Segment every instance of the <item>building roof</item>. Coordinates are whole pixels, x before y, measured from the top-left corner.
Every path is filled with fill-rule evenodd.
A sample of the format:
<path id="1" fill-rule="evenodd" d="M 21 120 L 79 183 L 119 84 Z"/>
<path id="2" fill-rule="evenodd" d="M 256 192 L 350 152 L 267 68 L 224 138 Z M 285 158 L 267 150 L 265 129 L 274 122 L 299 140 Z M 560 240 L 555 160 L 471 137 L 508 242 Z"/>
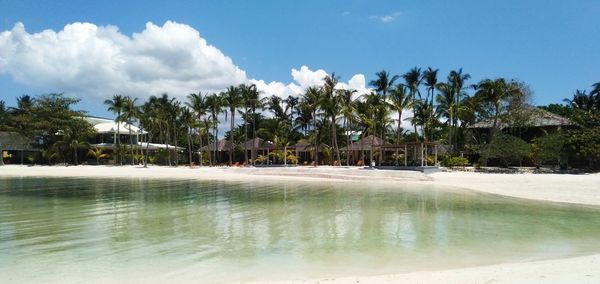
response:
<path id="1" fill-rule="evenodd" d="M 537 127 L 560 126 L 571 126 L 575 124 L 568 119 L 558 115 L 545 110 L 533 107 L 526 107 L 524 110 L 524 114 L 529 116 L 528 121 L 524 124 L 530 127 Z M 489 119 L 474 124 L 468 127 L 475 129 L 485 129 L 493 127 L 493 119 Z M 509 125 L 503 118 L 499 118 L 498 126 L 501 129 L 507 128 Z"/>
<path id="2" fill-rule="evenodd" d="M 349 146 L 341 148 L 340 150 L 345 151 L 360 151 L 361 149 L 365 150 L 370 148 L 372 143 L 374 147 L 375 146 L 379 146 L 387 144 L 380 138 L 376 136 L 370 135 L 365 137 L 364 137 L 355 142 L 351 143 Z"/>
<path id="3" fill-rule="evenodd" d="M 16 132 L 0 132 L 0 150 L 11 151 L 35 151 L 40 150 L 33 146 L 34 142 L 26 137 Z"/>
<path id="4" fill-rule="evenodd" d="M 221 139 L 216 142 L 216 150 L 220 152 L 223 151 L 229 151 L 231 148 L 231 144 L 229 140 Z M 214 151 L 215 149 L 215 144 L 214 142 L 204 146 L 199 150 L 204 151 Z"/>
<path id="5" fill-rule="evenodd" d="M 123 122 L 121 122 L 118 124 L 113 120 L 105 118 L 95 117 L 88 116 L 88 117 L 83 118 L 94 127 L 97 133 L 116 133 L 118 128 L 120 134 L 129 134 L 129 130 L 131 127 L 131 134 L 144 134 L 148 132 L 142 131 L 139 127 Z"/>
<path id="6" fill-rule="evenodd" d="M 257 137 L 258 138 L 247 140 L 244 144 L 244 148 L 247 150 L 252 150 L 253 148 L 256 150 L 270 150 L 276 148 L 275 144 L 274 143 L 269 141 L 264 141 L 266 140 Z"/>

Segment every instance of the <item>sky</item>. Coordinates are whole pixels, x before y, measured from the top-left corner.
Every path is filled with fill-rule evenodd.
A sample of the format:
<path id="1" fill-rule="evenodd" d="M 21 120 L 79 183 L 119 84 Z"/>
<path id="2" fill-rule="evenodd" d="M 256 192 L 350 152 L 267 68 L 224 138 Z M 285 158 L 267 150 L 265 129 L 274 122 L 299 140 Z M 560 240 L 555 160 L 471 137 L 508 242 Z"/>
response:
<path id="1" fill-rule="evenodd" d="M 18 1 L 0 0 L 0 99 L 14 106 L 15 97 L 25 94 L 33 95 L 56 92 L 83 99 L 78 106 L 93 115 L 111 117 L 102 101 L 117 93 L 145 99 L 165 92 L 182 99 L 191 92 L 221 90 L 232 84 L 255 83 L 265 95 L 298 95 L 308 86 L 320 84 L 324 75 L 333 72 L 340 77 L 340 87 L 368 92 L 368 83 L 380 69 L 400 75 L 415 67 L 440 69 L 440 80 L 444 80 L 450 70 L 461 68 L 472 76 L 470 84 L 486 78 L 506 77 L 526 82 L 534 92 L 532 103 L 539 105 L 561 102 L 577 89 L 589 89 L 592 84 L 600 81 L 600 1 L 547 1 L 543 0 L 467 1 L 312 1 L 170 1 L 62 1 L 58 0 Z"/>

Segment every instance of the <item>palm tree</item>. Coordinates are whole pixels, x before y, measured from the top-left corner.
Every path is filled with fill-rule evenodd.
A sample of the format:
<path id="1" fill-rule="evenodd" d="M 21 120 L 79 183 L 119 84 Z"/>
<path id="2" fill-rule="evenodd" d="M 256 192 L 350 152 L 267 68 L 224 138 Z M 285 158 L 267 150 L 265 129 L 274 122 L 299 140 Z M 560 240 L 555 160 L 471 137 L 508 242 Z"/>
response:
<path id="1" fill-rule="evenodd" d="M 242 105 L 241 93 L 239 88 L 235 86 L 231 86 L 227 88 L 224 94 L 224 101 L 225 105 L 229 108 L 230 114 L 230 139 L 229 162 L 229 166 L 233 165 L 234 136 L 234 132 L 235 116 L 236 108 Z M 227 120 L 227 115 L 226 118 Z"/>
<path id="2" fill-rule="evenodd" d="M 88 156 L 90 156 L 96 159 L 96 163 L 99 164 L 100 159 L 108 158 L 109 156 L 108 154 L 104 152 L 104 149 L 95 147 L 88 150 Z"/>
<path id="3" fill-rule="evenodd" d="M 121 95 L 116 94 L 118 95 L 113 95 L 112 99 L 108 100 L 108 99 L 104 101 L 104 104 L 108 106 L 108 111 L 110 111 L 117 114 L 115 121 L 117 124 L 117 131 L 114 136 L 114 141 L 116 145 L 117 149 L 119 147 L 120 143 L 120 123 L 122 120 L 121 114 L 125 105 L 125 98 Z M 120 157 L 120 163 L 122 166 L 122 157 Z M 117 161 L 115 156 L 115 163 Z M 119 139 L 116 138 L 119 137 Z"/>
<path id="4" fill-rule="evenodd" d="M 420 93 L 418 89 L 420 85 L 423 78 L 421 74 L 421 69 L 416 67 L 415 67 L 403 75 L 404 79 L 405 79 L 406 85 L 409 88 L 411 100 L 412 100 L 413 116 L 414 118 L 416 115 L 416 110 L 417 102 L 416 95 L 418 94 L 420 98 Z M 418 137 L 417 128 L 416 124 L 413 123 L 415 136 L 415 141 L 418 141 Z"/>
<path id="5" fill-rule="evenodd" d="M 423 76 L 424 80 L 424 84 L 427 88 L 428 92 L 426 102 L 430 105 L 426 108 L 431 111 L 429 113 L 433 115 L 434 105 L 435 92 L 435 88 L 438 82 L 437 75 L 439 69 L 433 69 L 429 66 L 428 69 L 424 71 Z M 425 125 L 429 125 L 433 119 L 433 117 L 427 117 L 427 121 L 426 121 Z M 429 137 L 425 134 L 425 139 L 433 140 L 433 137 Z M 431 134 L 432 134 L 432 131 L 427 131 Z M 430 95 L 431 99 L 429 100 Z"/>
<path id="6" fill-rule="evenodd" d="M 402 114 L 403 110 L 412 107 L 412 102 L 411 98 L 406 92 L 406 88 L 403 84 L 398 84 L 395 89 L 390 91 L 390 105 L 394 111 L 398 112 L 397 138 L 396 143 L 400 143 L 402 131 L 401 123 L 402 121 Z"/>
<path id="7" fill-rule="evenodd" d="M 451 87 L 454 93 L 454 100 L 453 105 L 454 103 L 456 110 L 460 107 L 462 99 L 467 95 L 464 91 L 465 87 L 464 85 L 467 80 L 472 77 L 468 74 L 464 74 L 461 67 L 458 71 L 452 70 L 449 74 L 448 79 L 448 83 Z M 454 136 L 455 141 L 454 145 L 458 147 L 458 117 L 457 115 L 452 118 L 455 119 L 451 122 L 454 129 L 453 131 L 455 135 Z M 449 142 L 452 149 L 453 142 Z"/>
<path id="8" fill-rule="evenodd" d="M 518 95 L 522 92 L 520 85 L 512 81 L 508 82 L 503 78 L 499 78 L 494 80 L 489 79 L 485 79 L 477 83 L 475 97 L 484 104 L 491 105 L 493 112 L 492 114 L 493 122 L 490 138 L 490 142 L 494 139 L 499 129 L 498 123 L 501 112 L 511 98 Z"/>
<path id="9" fill-rule="evenodd" d="M 186 131 L 186 138 L 188 149 L 188 154 L 189 166 L 192 167 L 193 165 L 193 161 L 191 145 L 191 131 L 192 127 L 196 122 L 192 113 L 188 107 L 182 107 L 181 110 L 179 121 Z"/>
<path id="10" fill-rule="evenodd" d="M 204 95 L 200 92 L 196 94 L 192 93 L 193 94 L 188 95 L 188 102 L 185 102 L 187 106 L 192 109 L 197 117 L 198 125 L 197 123 L 198 128 L 199 150 L 200 166 L 202 166 L 203 157 L 202 154 L 203 141 L 202 136 L 202 123 L 209 107 L 207 103 L 207 99 L 208 94 Z"/>
<path id="11" fill-rule="evenodd" d="M 319 104 L 323 110 L 326 117 L 329 118 L 330 130 L 330 141 L 333 147 L 338 161 L 340 160 L 340 154 L 338 145 L 337 140 L 336 128 L 337 128 L 336 120 L 339 110 L 339 99 L 337 98 L 335 88 L 338 82 L 339 78 L 335 76 L 335 73 L 333 73 L 324 78 L 325 83 L 322 88 L 322 93 L 321 100 Z M 332 159 L 332 165 L 334 165 L 334 159 Z"/>
<path id="12" fill-rule="evenodd" d="M 343 124 L 346 134 L 346 140 L 347 138 L 346 144 L 347 148 L 351 142 L 350 128 L 351 130 L 352 123 L 355 119 L 355 115 L 356 110 L 354 102 L 352 96 L 358 91 L 354 90 L 347 90 L 339 90 L 339 95 L 338 93 L 340 107 L 340 111 L 344 119 Z M 347 151 L 346 156 L 346 165 L 349 166 L 350 164 L 349 151 Z"/>
<path id="13" fill-rule="evenodd" d="M 594 92 L 593 92 L 589 94 L 584 90 L 576 90 L 574 94 L 573 95 L 572 99 L 563 99 L 563 101 L 573 108 L 576 109 L 584 111 L 591 111 L 594 107 L 595 103 Z"/>
<path id="14" fill-rule="evenodd" d="M 314 87 L 308 87 L 303 95 L 302 100 L 305 103 L 307 112 L 313 113 L 311 117 L 313 126 L 312 127 L 314 134 L 315 161 L 315 167 L 318 167 L 319 149 L 320 144 L 319 137 L 319 129 L 317 126 L 317 114 L 319 110 L 319 103 L 321 100 L 322 93 L 320 88 Z"/>
<path id="15" fill-rule="evenodd" d="M 217 162 L 216 155 L 217 151 L 218 129 L 218 124 L 219 122 L 218 117 L 223 111 L 224 102 L 223 101 L 223 95 L 214 93 L 207 97 L 206 102 L 209 107 L 213 129 L 213 149 L 213 158 L 215 163 Z M 211 165 L 214 162 L 210 161 Z"/>
<path id="16" fill-rule="evenodd" d="M 245 103 L 251 113 L 252 121 L 252 132 L 253 136 L 252 151 L 250 152 L 255 154 L 255 145 L 254 141 L 256 141 L 257 135 L 256 130 L 256 126 L 259 114 L 256 113 L 257 109 L 259 109 L 263 107 L 262 99 L 261 101 L 260 97 L 260 93 L 257 88 L 253 83 L 247 90 L 245 97 Z M 252 156 L 252 164 L 254 164 L 256 157 Z M 247 142 L 247 136 L 246 139 Z"/>
<path id="17" fill-rule="evenodd" d="M 386 96 L 388 92 L 393 86 L 395 81 L 399 79 L 399 75 L 390 75 L 390 72 L 383 70 L 382 70 L 376 73 L 376 75 L 377 79 L 369 82 L 369 85 L 375 88 L 376 92 L 384 96 Z"/>
<path id="18" fill-rule="evenodd" d="M 600 111 L 600 82 L 597 82 L 592 85 L 593 90 L 592 88 L 591 94 L 595 96 L 595 105 L 596 109 Z"/>
<path id="19" fill-rule="evenodd" d="M 130 144 L 131 165 L 134 165 L 133 140 L 132 131 L 131 129 L 133 124 L 133 120 L 139 116 L 139 110 L 136 104 L 137 98 L 133 98 L 133 99 L 128 96 L 124 97 L 124 102 L 122 110 L 123 114 L 123 119 L 126 121 L 128 128 Z"/>
<path id="20" fill-rule="evenodd" d="M 452 143 L 452 122 L 456 116 L 454 94 L 455 94 L 450 84 L 446 83 L 438 83 L 435 88 L 440 92 L 436 97 L 437 106 L 436 111 L 438 115 L 446 118 L 446 124 L 448 127 L 448 139 L 448 144 L 451 145 Z"/>

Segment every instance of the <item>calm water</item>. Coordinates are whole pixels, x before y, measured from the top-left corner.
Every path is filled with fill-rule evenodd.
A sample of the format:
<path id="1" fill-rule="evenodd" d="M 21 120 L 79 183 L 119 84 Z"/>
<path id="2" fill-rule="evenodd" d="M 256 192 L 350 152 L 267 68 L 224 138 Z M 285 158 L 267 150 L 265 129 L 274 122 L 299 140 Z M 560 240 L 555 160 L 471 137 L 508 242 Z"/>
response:
<path id="1" fill-rule="evenodd" d="M 7 282 L 93 282 L 127 280 L 122 282 L 215 282 L 290 279 L 347 275 L 376 274 L 550 258 L 600 252 L 600 209 L 519 200 L 458 190 L 446 191 L 431 187 L 399 186 L 388 188 L 320 183 L 298 184 L 238 183 L 125 179 L 52 179 L 13 178 L 0 180 L 0 276 Z"/>

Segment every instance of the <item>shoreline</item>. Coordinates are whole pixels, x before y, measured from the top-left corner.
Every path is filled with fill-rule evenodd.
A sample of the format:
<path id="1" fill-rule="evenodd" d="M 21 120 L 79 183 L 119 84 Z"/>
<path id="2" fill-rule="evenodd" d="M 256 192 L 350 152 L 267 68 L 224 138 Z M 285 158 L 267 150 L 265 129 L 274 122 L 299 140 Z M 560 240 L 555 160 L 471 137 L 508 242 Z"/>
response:
<path id="1" fill-rule="evenodd" d="M 174 167 L 150 166 L 146 168 L 137 166 L 37 166 L 7 165 L 0 167 L 0 177 L 63 177 L 124 178 L 183 179 L 242 182 L 247 181 L 258 181 L 275 182 L 279 181 L 302 182 L 339 182 L 397 184 L 418 184 L 467 189 L 474 191 L 525 199 L 595 206 L 600 206 L 600 174 L 583 174 L 579 175 L 559 174 L 499 174 L 464 172 L 442 172 L 427 174 L 411 171 L 371 170 L 359 168 L 310 167 L 270 168 L 214 168 L 202 167 L 190 168 L 186 166 Z M 422 271 L 398 274 L 284 281 L 256 281 L 251 283 L 261 284 L 308 283 L 440 283 L 527 282 L 562 283 L 566 282 L 593 283 L 600 282 L 600 253 L 586 256 L 582 256 L 526 262 L 519 262 L 433 271 Z"/>

